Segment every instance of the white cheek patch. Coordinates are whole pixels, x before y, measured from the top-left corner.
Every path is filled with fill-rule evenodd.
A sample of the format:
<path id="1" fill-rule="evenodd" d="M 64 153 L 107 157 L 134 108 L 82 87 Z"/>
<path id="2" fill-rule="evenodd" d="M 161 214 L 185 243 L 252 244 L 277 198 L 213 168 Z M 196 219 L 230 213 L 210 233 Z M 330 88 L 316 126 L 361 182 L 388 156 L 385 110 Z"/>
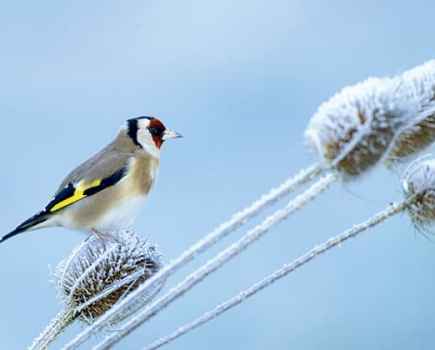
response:
<path id="1" fill-rule="evenodd" d="M 151 136 L 147 130 L 139 130 L 138 135 L 138 141 L 143 148 L 145 150 L 153 156 L 153 157 L 158 158 L 160 157 L 160 151 L 155 144 L 154 141 Z"/>
<path id="2" fill-rule="evenodd" d="M 138 124 L 137 139 L 138 142 L 143 148 L 145 150 L 153 156 L 153 157 L 158 158 L 160 157 L 160 151 L 158 147 L 156 146 L 154 141 L 150 133 L 147 129 L 150 123 L 148 119 L 142 119 L 144 120 L 140 120 Z"/>

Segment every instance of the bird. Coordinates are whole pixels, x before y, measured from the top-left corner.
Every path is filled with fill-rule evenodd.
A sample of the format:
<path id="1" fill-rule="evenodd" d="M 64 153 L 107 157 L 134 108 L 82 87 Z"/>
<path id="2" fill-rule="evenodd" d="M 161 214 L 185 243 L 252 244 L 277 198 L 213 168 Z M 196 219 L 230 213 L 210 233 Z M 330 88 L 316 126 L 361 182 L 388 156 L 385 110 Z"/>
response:
<path id="1" fill-rule="evenodd" d="M 9 233 L 0 238 L 1 243 L 21 233 L 52 227 L 60 227 L 95 234 L 102 239 L 106 233 L 131 227 L 139 213 L 141 206 L 152 188 L 157 175 L 160 163 L 160 151 L 164 142 L 168 140 L 182 137 L 182 135 L 167 128 L 158 118 L 151 116 L 142 116 L 129 119 L 124 123 L 114 140 L 100 151 L 69 173 L 62 182 L 55 194 L 43 210 L 22 223 Z"/>

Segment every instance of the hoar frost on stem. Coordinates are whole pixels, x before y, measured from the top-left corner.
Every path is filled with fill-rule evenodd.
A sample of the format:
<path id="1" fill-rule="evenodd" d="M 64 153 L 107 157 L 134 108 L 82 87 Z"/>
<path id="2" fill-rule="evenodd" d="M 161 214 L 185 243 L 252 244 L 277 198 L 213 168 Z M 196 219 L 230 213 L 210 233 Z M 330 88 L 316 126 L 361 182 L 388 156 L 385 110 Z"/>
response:
<path id="1" fill-rule="evenodd" d="M 203 280 L 209 275 L 216 271 L 233 258 L 237 256 L 255 242 L 265 235 L 272 227 L 285 220 L 293 213 L 302 208 L 330 186 L 335 180 L 336 176 L 333 174 L 328 174 L 304 192 L 288 203 L 286 207 L 275 212 L 258 225 L 246 233 L 241 239 L 224 250 L 201 267 L 192 273 L 166 294 L 150 304 L 129 320 L 116 332 L 109 336 L 93 349 L 98 350 L 109 349 L 115 344 L 142 324 L 154 316 Z"/>
<path id="2" fill-rule="evenodd" d="M 402 183 L 404 191 L 405 199 L 401 202 L 393 204 L 362 223 L 355 225 L 349 229 L 338 235 L 313 248 L 307 252 L 264 278 L 211 310 L 206 312 L 196 319 L 180 327 L 172 333 L 153 342 L 144 348 L 144 350 L 155 350 L 168 344 L 180 337 L 218 317 L 222 314 L 237 306 L 264 289 L 310 262 L 316 258 L 332 249 L 340 246 L 345 242 L 357 236 L 393 216 L 404 211 L 408 213 L 413 221 L 417 220 L 426 224 L 434 223 L 435 217 L 435 159 L 429 159 L 431 160 L 419 161 L 411 165 L 404 175 Z"/>
<path id="3" fill-rule="evenodd" d="M 219 226 L 195 244 L 190 247 L 179 257 L 165 266 L 154 276 L 140 286 L 137 290 L 133 291 L 116 305 L 107 313 L 103 315 L 62 349 L 66 350 L 74 349 L 84 342 L 108 323 L 112 317 L 116 317 L 117 312 L 122 312 L 122 309 L 143 292 L 154 288 L 172 274 L 192 260 L 199 254 L 213 246 L 219 241 L 246 223 L 251 219 L 259 214 L 265 208 L 273 204 L 295 190 L 295 189 L 316 177 L 321 173 L 321 168 L 317 165 L 313 165 L 291 177 L 278 187 L 271 190 L 249 206 L 243 210 L 235 214 L 227 221 Z"/>

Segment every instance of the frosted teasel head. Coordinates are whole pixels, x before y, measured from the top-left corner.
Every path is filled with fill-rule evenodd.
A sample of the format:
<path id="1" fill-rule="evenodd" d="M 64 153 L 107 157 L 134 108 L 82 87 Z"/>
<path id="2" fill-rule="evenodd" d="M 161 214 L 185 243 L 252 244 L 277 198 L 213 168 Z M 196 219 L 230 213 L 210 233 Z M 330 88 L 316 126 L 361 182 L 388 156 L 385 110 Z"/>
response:
<path id="1" fill-rule="evenodd" d="M 103 240 L 93 236 L 83 243 L 67 258 L 58 265 L 55 274 L 58 293 L 67 309 L 74 310 L 75 317 L 89 324 L 103 314 L 124 297 L 160 270 L 162 266 L 161 255 L 154 246 L 130 231 L 118 233 L 116 240 Z M 111 320 L 111 324 L 117 323 L 129 316 L 151 300 L 161 288 L 162 283 L 153 289 L 145 292 L 140 298 L 136 298 L 117 318 Z"/>
<path id="2" fill-rule="evenodd" d="M 401 81 L 400 87 L 398 93 L 404 100 L 412 101 L 413 104 L 417 106 L 417 110 L 410 123 L 401 133 L 397 139 L 388 157 L 388 164 L 393 165 L 401 161 L 407 161 L 409 157 L 414 156 L 432 144 L 435 140 L 435 60 L 433 60 L 407 71 L 400 77 Z"/>
<path id="3" fill-rule="evenodd" d="M 360 175 L 375 165 L 386 156 L 399 130 L 409 123 L 409 119 L 414 115 L 415 105 L 396 97 L 400 84 L 400 80 L 396 78 L 371 78 L 365 81 L 346 88 L 321 105 L 310 121 L 305 134 L 309 144 L 317 150 L 327 168 L 334 168 L 347 177 Z"/>
<path id="4" fill-rule="evenodd" d="M 408 206 L 407 210 L 412 220 L 419 229 L 424 229 L 435 223 L 435 158 L 413 162 L 408 168 L 403 177 L 402 181 L 404 193 L 406 197 L 416 196 L 416 199 Z"/>

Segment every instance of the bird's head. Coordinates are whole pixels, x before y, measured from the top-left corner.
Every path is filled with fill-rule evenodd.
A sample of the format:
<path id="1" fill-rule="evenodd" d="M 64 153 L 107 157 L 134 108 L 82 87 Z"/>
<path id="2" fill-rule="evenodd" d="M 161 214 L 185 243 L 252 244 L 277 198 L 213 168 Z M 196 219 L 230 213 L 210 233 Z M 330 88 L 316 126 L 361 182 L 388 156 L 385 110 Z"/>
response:
<path id="1" fill-rule="evenodd" d="M 162 145 L 167 140 L 183 137 L 180 134 L 171 130 L 166 128 L 164 124 L 157 118 L 149 116 L 142 116 L 127 120 L 127 134 L 136 145 L 144 149 L 152 154 L 157 154 Z"/>

